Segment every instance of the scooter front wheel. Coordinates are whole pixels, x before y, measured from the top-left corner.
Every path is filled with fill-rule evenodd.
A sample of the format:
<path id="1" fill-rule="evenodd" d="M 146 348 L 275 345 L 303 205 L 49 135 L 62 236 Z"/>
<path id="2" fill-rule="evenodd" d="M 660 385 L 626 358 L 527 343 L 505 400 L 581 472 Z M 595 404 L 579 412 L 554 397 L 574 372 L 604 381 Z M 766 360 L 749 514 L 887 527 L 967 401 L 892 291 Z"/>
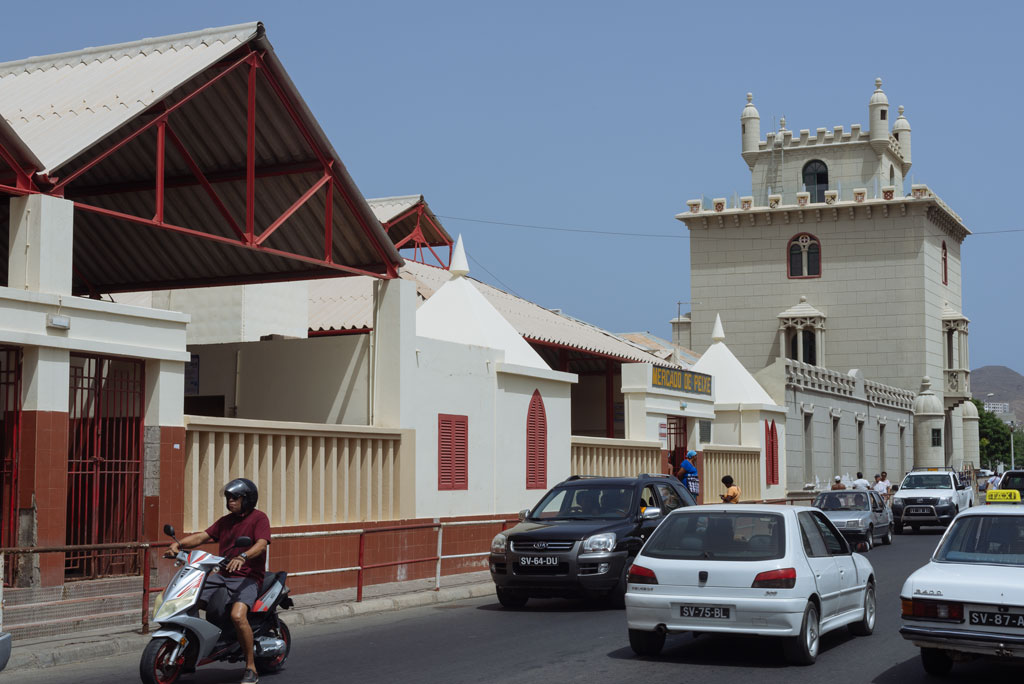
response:
<path id="1" fill-rule="evenodd" d="M 175 641 L 168 638 L 152 639 L 143 652 L 140 662 L 140 677 L 143 684 L 172 684 L 177 681 L 182 671 L 184 660 L 180 656 L 177 661 L 172 661 L 171 657 L 177 645 Z"/>
<path id="2" fill-rule="evenodd" d="M 285 648 L 283 653 L 275 657 L 263 658 L 256 658 L 255 662 L 257 669 L 260 674 L 266 674 L 275 673 L 281 670 L 284 666 L 290 652 L 291 640 L 290 632 L 287 626 L 284 622 L 279 620 L 275 636 L 285 642 Z"/>

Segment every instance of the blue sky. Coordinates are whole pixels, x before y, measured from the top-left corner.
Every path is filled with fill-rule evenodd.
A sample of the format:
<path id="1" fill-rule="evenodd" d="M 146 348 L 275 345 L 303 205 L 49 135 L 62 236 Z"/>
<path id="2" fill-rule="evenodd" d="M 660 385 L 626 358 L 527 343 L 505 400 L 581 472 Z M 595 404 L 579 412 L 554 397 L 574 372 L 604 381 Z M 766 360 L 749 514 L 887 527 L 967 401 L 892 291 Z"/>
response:
<path id="1" fill-rule="evenodd" d="M 764 123 L 785 114 L 789 130 L 867 123 L 867 103 L 878 75 L 892 105 L 903 104 L 914 131 L 914 181 L 929 184 L 976 232 L 964 243 L 964 312 L 971 320 L 971 366 L 998 364 L 1023 372 L 1020 267 L 1024 238 L 1024 229 L 1021 211 L 1021 136 L 1020 5 L 986 3 L 830 3 L 392 2 L 179 2 L 173 3 L 59 2 L 10 6 L 0 31 L 0 61 L 255 20 L 264 21 L 272 44 L 366 197 L 422 193 L 439 216 L 628 234 L 619 236 L 534 229 L 444 218 L 450 233 L 463 233 L 475 277 L 614 331 L 648 330 L 666 337 L 679 301 L 689 301 L 689 252 L 685 226 L 673 219 L 689 198 L 749 193 L 750 174 L 740 155 L 739 116 L 748 90 L 753 92 Z"/>

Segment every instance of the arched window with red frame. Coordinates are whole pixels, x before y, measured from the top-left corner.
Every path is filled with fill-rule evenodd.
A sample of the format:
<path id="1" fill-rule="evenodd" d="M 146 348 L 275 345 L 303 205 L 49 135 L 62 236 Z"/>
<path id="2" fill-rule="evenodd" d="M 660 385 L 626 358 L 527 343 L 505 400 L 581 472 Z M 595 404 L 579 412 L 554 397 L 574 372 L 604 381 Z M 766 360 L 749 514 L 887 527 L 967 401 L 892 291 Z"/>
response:
<path id="1" fill-rule="evenodd" d="M 946 243 L 943 240 L 942 244 L 941 257 L 941 263 L 942 281 L 943 285 L 948 285 L 948 255 Z"/>
<path id="2" fill-rule="evenodd" d="M 530 401 L 527 417 L 526 436 L 526 489 L 547 489 L 546 471 L 547 451 L 547 425 L 545 409 L 539 390 L 535 390 Z"/>
<path id="3" fill-rule="evenodd" d="M 775 485 L 779 484 L 779 457 L 777 428 L 774 420 L 770 422 L 765 420 L 765 430 L 766 478 L 766 485 Z"/>
<path id="4" fill-rule="evenodd" d="M 821 278 L 821 247 L 819 239 L 808 233 L 801 233 L 792 237 L 787 246 L 787 274 L 790 279 L 807 278 Z"/>

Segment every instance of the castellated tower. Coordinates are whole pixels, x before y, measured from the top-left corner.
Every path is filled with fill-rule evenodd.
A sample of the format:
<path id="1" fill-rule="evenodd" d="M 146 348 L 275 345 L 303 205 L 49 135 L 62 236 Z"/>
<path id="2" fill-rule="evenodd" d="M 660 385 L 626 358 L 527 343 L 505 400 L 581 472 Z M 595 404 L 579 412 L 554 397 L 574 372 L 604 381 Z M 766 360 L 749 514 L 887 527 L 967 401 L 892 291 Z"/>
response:
<path id="1" fill-rule="evenodd" d="M 790 131 L 782 118 L 779 129 L 761 136 L 760 116 L 750 93 L 740 115 L 742 156 L 751 172 L 751 193 L 732 206 L 729 198 L 715 198 L 706 210 L 703 200 L 693 199 L 677 218 L 687 225 L 691 240 L 691 346 L 709 338 L 717 313 L 730 328 L 730 350 L 770 391 L 795 387 L 802 372 L 847 375 L 855 368 L 869 398 L 861 426 L 871 422 L 872 392 L 888 393 L 912 421 L 914 400 L 927 376 L 930 395 L 943 407 L 944 415 L 927 419 L 941 424 L 940 442 L 948 464 L 960 463 L 977 421 L 964 421 L 961 406 L 969 397 L 968 320 L 962 312 L 960 247 L 970 232 L 961 218 L 926 185 L 910 185 L 906 178 L 911 167 L 911 128 L 901 105 L 895 122 L 880 78 L 867 101 L 868 128 L 857 125 Z M 829 476 L 829 468 L 797 454 L 807 467 L 793 477 Z M 815 402 L 808 400 L 801 409 L 816 417 Z"/>

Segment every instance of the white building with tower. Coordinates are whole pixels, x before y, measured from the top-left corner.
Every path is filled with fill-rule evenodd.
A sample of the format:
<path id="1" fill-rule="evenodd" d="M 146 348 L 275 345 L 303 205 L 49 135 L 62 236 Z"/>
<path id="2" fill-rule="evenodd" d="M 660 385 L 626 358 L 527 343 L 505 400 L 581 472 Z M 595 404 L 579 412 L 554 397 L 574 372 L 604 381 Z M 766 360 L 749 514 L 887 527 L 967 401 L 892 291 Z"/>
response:
<path id="1" fill-rule="evenodd" d="M 911 128 L 901 105 L 894 120 L 879 78 L 868 102 L 869 124 L 789 131 L 785 118 L 761 139 L 760 116 L 750 93 L 740 116 L 742 155 L 751 172 L 751 193 L 731 203 L 728 199 L 692 200 L 678 218 L 686 224 L 691 236 L 691 311 L 680 317 L 679 343 L 685 346 L 710 338 L 717 313 L 728 323 L 731 352 L 753 373 L 777 403 L 788 407 L 785 474 L 790 491 L 851 471 L 900 473 L 915 465 L 978 464 L 977 412 L 969 399 L 968 319 L 962 312 L 960 247 L 970 232 L 961 218 L 926 185 L 907 183 L 911 162 Z"/>

